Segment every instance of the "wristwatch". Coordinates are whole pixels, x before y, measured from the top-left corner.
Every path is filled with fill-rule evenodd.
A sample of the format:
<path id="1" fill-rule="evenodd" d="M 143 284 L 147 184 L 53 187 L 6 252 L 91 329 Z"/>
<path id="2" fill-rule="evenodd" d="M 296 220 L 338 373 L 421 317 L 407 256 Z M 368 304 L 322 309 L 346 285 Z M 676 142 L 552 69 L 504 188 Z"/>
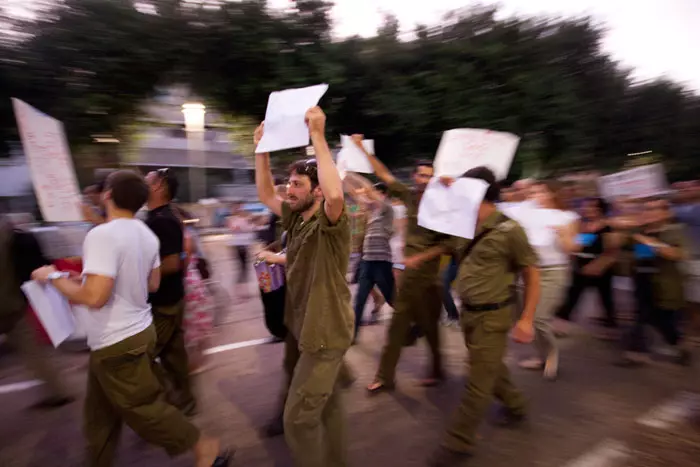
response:
<path id="1" fill-rule="evenodd" d="M 47 277 L 48 281 L 52 281 L 63 278 L 67 278 L 71 276 L 68 272 L 54 271 L 54 272 L 49 273 Z"/>

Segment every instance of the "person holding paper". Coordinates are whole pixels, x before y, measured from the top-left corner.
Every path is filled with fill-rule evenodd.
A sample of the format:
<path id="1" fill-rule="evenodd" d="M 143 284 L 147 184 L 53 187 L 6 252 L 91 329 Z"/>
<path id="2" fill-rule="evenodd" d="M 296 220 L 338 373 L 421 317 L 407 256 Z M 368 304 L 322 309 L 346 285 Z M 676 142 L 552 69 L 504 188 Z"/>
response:
<path id="1" fill-rule="evenodd" d="M 474 240 L 459 240 L 455 242 L 455 251 L 460 265 L 456 285 L 463 306 L 461 322 L 469 355 L 469 379 L 459 407 L 441 445 L 427 463 L 432 467 L 460 467 L 473 453 L 477 430 L 495 397 L 504 405 L 501 424 L 512 425 L 522 421 L 526 415 L 526 400 L 511 382 L 508 369 L 503 361 L 506 351 L 509 330 L 515 342 L 528 343 L 532 341 L 534 333 L 533 323 L 539 298 L 540 285 L 536 254 L 530 245 L 524 230 L 516 221 L 508 218 L 498 210 L 495 203 L 499 198 L 499 191 L 495 176 L 487 167 L 477 167 L 466 172 L 463 177 L 483 180 L 489 185 L 478 212 Z M 514 300 L 512 288 L 517 275 L 522 275 L 525 286 L 523 314 L 513 328 L 512 323 Z"/>
<path id="2" fill-rule="evenodd" d="M 344 369 L 344 356 L 354 337 L 354 314 L 350 302 L 351 296 L 346 277 L 351 247 L 350 223 L 345 204 L 343 186 L 325 137 L 325 115 L 319 107 L 312 107 L 306 114 L 306 122 L 317 159 L 301 160 L 291 165 L 286 199 L 279 198 L 275 191 L 268 153 L 256 153 L 256 182 L 259 198 L 274 213 L 280 216 L 287 235 L 287 271 L 285 323 L 289 331 L 285 345 L 285 368 L 288 378 L 288 391 L 284 411 L 284 434 L 296 465 L 303 467 L 346 466 L 343 415 L 338 384 Z M 264 134 L 264 122 L 255 130 L 256 147 Z"/>
<path id="3" fill-rule="evenodd" d="M 543 371 L 544 378 L 550 380 L 556 379 L 558 372 L 559 355 L 557 342 L 551 324 L 557 310 L 565 299 L 570 275 L 569 271 L 570 255 L 576 248 L 575 239 L 578 228 L 578 216 L 565 209 L 564 203 L 560 196 L 562 186 L 556 181 L 540 181 L 531 186 L 531 200 L 536 202 L 540 212 L 546 210 L 548 216 L 558 213 L 562 223 L 550 228 L 557 232 L 555 236 L 548 237 L 544 242 L 540 242 L 534 247 L 539 258 L 541 292 L 534 319 L 535 335 L 535 346 L 539 355 L 519 362 L 522 368 Z"/>
<path id="4" fill-rule="evenodd" d="M 124 422 L 146 441 L 164 448 L 171 457 L 193 450 L 197 467 L 228 466 L 230 455 L 219 453 L 219 441 L 205 436 L 176 408 L 166 401 L 164 390 L 154 370 L 157 338 L 147 294 L 159 288 L 161 277 L 158 239 L 135 215 L 148 198 L 149 189 L 141 176 L 131 171 L 118 171 L 109 176 L 104 194 L 107 216 L 107 222 L 91 230 L 86 237 L 83 248 L 83 280 L 67 277 L 50 265 L 33 271 L 32 278 L 40 283 L 49 283 L 74 304 L 90 307 L 85 324 L 90 350 L 87 392 L 84 412 L 89 462 L 90 467 L 112 467 L 122 426 Z"/>
<path id="5" fill-rule="evenodd" d="M 432 365 L 427 377 L 420 383 L 425 386 L 435 386 L 444 379 L 439 339 L 439 320 L 442 309 L 442 296 L 439 281 L 440 255 L 448 250 L 444 245 L 450 241 L 450 236 L 420 227 L 417 222 L 418 208 L 422 196 L 433 174 L 432 162 L 422 161 L 417 164 L 413 174 L 414 185 L 412 189 L 399 182 L 391 173 L 386 166 L 373 155 L 364 151 L 375 173 L 388 186 L 390 196 L 400 198 L 407 209 L 407 228 L 404 253 L 405 257 L 405 268 L 400 281 L 391 322 L 375 379 L 367 388 L 370 394 L 393 389 L 395 385 L 395 373 L 402 349 L 410 333 L 416 330 L 410 326 L 416 323 L 425 334 L 432 354 Z M 362 150 L 361 135 L 352 137 Z"/>

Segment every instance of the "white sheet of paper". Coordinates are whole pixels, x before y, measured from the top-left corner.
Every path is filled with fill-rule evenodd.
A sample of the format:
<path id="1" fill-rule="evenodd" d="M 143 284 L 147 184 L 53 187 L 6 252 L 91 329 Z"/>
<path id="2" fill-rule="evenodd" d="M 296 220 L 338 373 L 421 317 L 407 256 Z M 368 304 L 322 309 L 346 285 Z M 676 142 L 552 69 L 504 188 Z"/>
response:
<path id="1" fill-rule="evenodd" d="M 57 347 L 70 336 L 74 334 L 76 330 L 74 318 L 70 304 L 53 286 L 49 285 L 44 286 L 34 281 L 24 282 L 21 288 L 27 297 L 32 307 L 48 335 L 54 347 Z"/>
<path id="2" fill-rule="evenodd" d="M 322 96 L 326 93 L 328 87 L 327 83 L 308 87 L 272 92 L 269 97 L 265 118 L 265 125 L 264 134 L 256 149 L 256 153 L 263 153 L 308 146 L 310 142 L 309 131 L 305 121 L 305 114 L 311 108 L 317 105 Z"/>
<path id="3" fill-rule="evenodd" d="M 68 146 L 63 125 L 61 122 L 43 113 L 19 99 L 13 98 L 12 101 L 25 155 L 27 159 L 36 196 L 44 219 L 49 222 L 80 222 L 85 219 L 80 209 L 81 197 L 71 155 Z"/>
<path id="4" fill-rule="evenodd" d="M 418 225 L 431 230 L 471 240 L 474 236 L 477 219 L 477 214 L 486 192 L 488 185 L 483 180 L 463 178 L 459 178 L 449 187 L 444 186 L 437 178 L 433 178 L 428 185 L 419 205 L 418 216 Z"/>
<path id="5" fill-rule="evenodd" d="M 372 167 L 366 155 L 359 149 L 350 136 L 345 135 L 341 135 L 341 143 L 342 147 L 338 153 L 336 164 L 343 180 L 347 172 L 364 173 L 374 173 Z M 363 145 L 367 153 L 374 154 L 374 140 L 363 140 Z"/>
<path id="6" fill-rule="evenodd" d="M 547 246 L 553 244 L 555 240 L 555 227 L 560 227 L 570 223 L 578 217 L 575 213 L 556 210 L 539 208 L 536 204 L 529 202 L 511 203 L 507 206 L 499 205 L 499 210 L 509 217 L 517 221 L 524 229 L 532 246 Z"/>
<path id="7" fill-rule="evenodd" d="M 444 176 L 459 177 L 469 169 L 480 166 L 490 167 L 498 180 L 506 179 L 519 143 L 520 138 L 509 133 L 480 129 L 468 129 L 453 129 L 444 132 L 434 161 L 435 173 L 436 177 Z"/>

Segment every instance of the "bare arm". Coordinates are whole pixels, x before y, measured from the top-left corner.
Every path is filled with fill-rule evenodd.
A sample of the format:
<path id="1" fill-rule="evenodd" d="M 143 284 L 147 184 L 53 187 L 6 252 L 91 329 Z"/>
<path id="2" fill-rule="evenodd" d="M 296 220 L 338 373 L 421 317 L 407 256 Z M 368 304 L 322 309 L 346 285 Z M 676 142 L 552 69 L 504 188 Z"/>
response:
<path id="1" fill-rule="evenodd" d="M 683 261 L 688 258 L 685 249 L 681 247 L 669 245 L 653 238 L 642 235 L 635 235 L 635 240 L 639 242 L 647 245 L 654 249 L 661 257 L 671 261 Z"/>
<path id="2" fill-rule="evenodd" d="M 322 110 L 318 107 L 313 107 L 307 112 L 306 117 L 311 139 L 316 155 L 316 159 L 318 167 L 318 174 L 319 184 L 325 200 L 324 205 L 326 215 L 329 221 L 334 224 L 340 219 L 345 207 L 343 186 L 341 178 L 333 159 L 325 137 L 325 125 L 326 117 Z"/>
<path id="3" fill-rule="evenodd" d="M 282 216 L 282 200 L 277 196 L 273 178 L 270 166 L 269 153 L 256 154 L 255 161 L 255 179 L 258 196 L 261 202 L 267 206 L 275 215 Z M 256 147 L 263 135 L 264 129 L 264 121 L 256 129 L 254 135 L 254 143 Z"/>
<path id="4" fill-rule="evenodd" d="M 63 278 L 52 281 L 52 285 L 71 302 L 80 305 L 84 305 L 92 309 L 99 309 L 105 305 L 111 297 L 114 284 L 114 279 L 105 276 L 91 275 L 87 275 L 83 282 L 78 282 L 70 278 Z"/>
<path id="5" fill-rule="evenodd" d="M 182 257 L 178 254 L 174 254 L 161 258 L 161 264 L 159 270 L 160 274 L 165 275 L 174 274 L 178 272 L 182 269 Z"/>
<path id="6" fill-rule="evenodd" d="M 369 161 L 377 177 L 381 180 L 388 185 L 393 183 L 397 180 L 391 173 L 387 167 L 373 155 L 367 152 L 362 144 L 363 135 L 352 135 L 352 139 L 361 151 L 365 154 Z"/>
<path id="7" fill-rule="evenodd" d="M 160 268 L 152 269 L 148 279 L 148 291 L 151 293 L 157 292 L 160 286 L 161 278 Z"/>
<path id="8" fill-rule="evenodd" d="M 540 270 L 535 266 L 528 266 L 523 270 L 522 274 L 524 285 L 524 304 L 521 319 L 528 323 L 532 323 L 534 319 L 536 308 L 540 298 Z"/>

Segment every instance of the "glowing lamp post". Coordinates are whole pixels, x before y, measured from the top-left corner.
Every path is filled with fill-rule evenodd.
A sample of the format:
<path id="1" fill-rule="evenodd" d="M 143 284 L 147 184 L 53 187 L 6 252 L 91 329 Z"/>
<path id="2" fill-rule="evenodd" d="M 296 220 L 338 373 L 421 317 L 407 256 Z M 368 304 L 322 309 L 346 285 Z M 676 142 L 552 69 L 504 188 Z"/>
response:
<path id="1" fill-rule="evenodd" d="M 185 103 L 182 107 L 187 135 L 188 154 L 189 164 L 189 175 L 190 201 L 195 202 L 206 196 L 206 155 L 204 149 L 205 117 L 206 109 L 204 105 L 200 103 Z"/>

